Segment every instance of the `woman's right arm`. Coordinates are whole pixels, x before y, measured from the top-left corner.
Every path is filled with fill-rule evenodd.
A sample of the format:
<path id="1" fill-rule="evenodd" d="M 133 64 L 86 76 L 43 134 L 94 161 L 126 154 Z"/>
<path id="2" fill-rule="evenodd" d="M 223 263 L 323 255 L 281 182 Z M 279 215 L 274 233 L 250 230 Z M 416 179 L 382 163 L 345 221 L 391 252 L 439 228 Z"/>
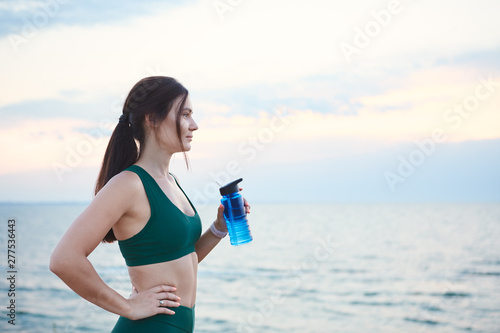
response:
<path id="1" fill-rule="evenodd" d="M 148 317 L 159 313 L 172 314 L 165 306 L 173 307 L 178 306 L 178 297 L 173 294 L 176 288 L 168 286 L 158 286 L 149 290 L 135 294 L 127 300 L 103 282 L 97 273 L 87 257 L 99 244 L 107 233 L 121 217 L 128 213 L 141 189 L 142 185 L 138 179 L 129 173 L 121 173 L 114 177 L 100 190 L 91 203 L 72 224 L 62 238 L 52 254 L 50 261 L 50 270 L 60 278 L 74 291 L 83 298 L 108 311 L 132 319 L 138 319 Z M 158 306 L 160 300 L 166 300 L 162 307 Z"/>

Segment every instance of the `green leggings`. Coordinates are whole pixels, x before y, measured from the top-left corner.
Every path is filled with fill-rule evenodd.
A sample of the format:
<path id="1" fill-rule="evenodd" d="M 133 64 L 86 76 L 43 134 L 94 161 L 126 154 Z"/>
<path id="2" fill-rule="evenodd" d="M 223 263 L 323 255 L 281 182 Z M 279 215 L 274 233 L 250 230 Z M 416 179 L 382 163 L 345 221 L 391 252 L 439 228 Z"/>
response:
<path id="1" fill-rule="evenodd" d="M 139 332 L 144 333 L 192 333 L 194 329 L 195 312 L 194 307 L 190 308 L 183 306 L 178 306 L 180 307 L 170 308 L 176 313 L 173 315 L 159 314 L 148 318 L 137 320 L 131 320 L 124 317 L 119 318 L 112 332 L 113 333 L 135 333 Z"/>

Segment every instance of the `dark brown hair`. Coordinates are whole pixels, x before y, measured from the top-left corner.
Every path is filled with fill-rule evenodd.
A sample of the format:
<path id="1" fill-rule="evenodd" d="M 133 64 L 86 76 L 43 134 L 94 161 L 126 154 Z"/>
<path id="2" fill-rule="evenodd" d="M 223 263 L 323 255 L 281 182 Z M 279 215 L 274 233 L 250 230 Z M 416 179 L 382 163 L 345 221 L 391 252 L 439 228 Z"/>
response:
<path id="1" fill-rule="evenodd" d="M 175 79 L 162 76 L 152 76 L 143 79 L 136 83 L 129 93 L 124 103 L 122 116 L 112 134 L 106 150 L 101 169 L 95 187 L 95 195 L 99 192 L 111 178 L 136 162 L 140 155 L 141 147 L 145 147 L 146 131 L 145 121 L 147 115 L 151 123 L 159 125 L 167 116 L 177 99 L 181 98 L 176 115 L 176 131 L 188 166 L 187 159 L 181 137 L 180 114 L 184 107 L 189 91 Z M 116 240 L 113 230 L 111 229 L 104 238 L 103 242 L 112 242 Z M 160 133 L 156 130 L 154 134 L 158 138 Z"/>

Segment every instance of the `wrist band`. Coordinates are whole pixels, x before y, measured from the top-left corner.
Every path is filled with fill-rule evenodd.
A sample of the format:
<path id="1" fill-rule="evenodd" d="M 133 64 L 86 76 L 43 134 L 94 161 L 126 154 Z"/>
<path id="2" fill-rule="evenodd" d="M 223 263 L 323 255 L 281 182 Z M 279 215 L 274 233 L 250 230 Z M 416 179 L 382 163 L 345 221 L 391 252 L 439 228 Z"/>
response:
<path id="1" fill-rule="evenodd" d="M 214 236 L 215 236 L 222 239 L 223 238 L 227 235 L 227 232 L 223 232 L 218 230 L 215 226 L 215 222 L 213 222 L 210 226 L 210 230 Z"/>

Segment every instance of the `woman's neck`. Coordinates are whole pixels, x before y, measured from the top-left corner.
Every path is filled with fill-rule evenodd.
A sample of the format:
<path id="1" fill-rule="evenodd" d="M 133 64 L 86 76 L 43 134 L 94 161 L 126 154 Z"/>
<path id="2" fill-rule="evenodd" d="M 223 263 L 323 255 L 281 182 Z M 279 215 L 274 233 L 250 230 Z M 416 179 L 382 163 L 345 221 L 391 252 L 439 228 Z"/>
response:
<path id="1" fill-rule="evenodd" d="M 148 171 L 153 177 L 167 177 L 169 173 L 169 166 L 171 158 L 173 154 L 165 151 L 161 149 L 155 145 L 147 145 L 140 153 L 139 160 L 135 163 L 148 170 Z"/>

